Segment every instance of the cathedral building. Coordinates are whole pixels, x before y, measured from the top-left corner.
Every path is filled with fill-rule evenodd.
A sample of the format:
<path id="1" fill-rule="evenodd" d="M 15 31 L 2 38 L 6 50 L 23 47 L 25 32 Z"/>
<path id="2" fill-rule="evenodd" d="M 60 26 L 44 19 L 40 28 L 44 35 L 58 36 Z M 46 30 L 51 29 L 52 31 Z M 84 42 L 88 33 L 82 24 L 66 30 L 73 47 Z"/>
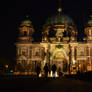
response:
<path id="1" fill-rule="evenodd" d="M 48 64 L 50 71 L 53 64 L 55 64 L 57 67 L 57 72 L 60 67 L 62 73 L 66 74 L 70 74 L 68 73 L 74 74 L 78 71 L 83 72 L 92 71 L 92 16 L 89 18 L 84 29 L 84 32 L 86 36 L 83 42 L 79 42 L 77 41 L 78 33 L 76 26 L 71 18 L 63 13 L 62 12 L 62 8 L 59 8 L 57 13 L 54 15 L 48 18 L 46 22 L 43 27 L 42 36 L 42 41 L 40 42 L 34 42 L 33 39 L 34 41 L 33 35 L 35 32 L 34 28 L 33 28 L 31 20 L 27 19 L 22 21 L 19 27 L 19 34 L 18 41 L 15 43 L 16 47 L 16 63 L 17 63 L 16 67 L 16 71 L 22 71 L 34 73 L 36 72 L 36 67 L 39 66 L 41 67 L 41 73 L 45 72 L 44 71 L 44 67 L 46 63 Z"/>

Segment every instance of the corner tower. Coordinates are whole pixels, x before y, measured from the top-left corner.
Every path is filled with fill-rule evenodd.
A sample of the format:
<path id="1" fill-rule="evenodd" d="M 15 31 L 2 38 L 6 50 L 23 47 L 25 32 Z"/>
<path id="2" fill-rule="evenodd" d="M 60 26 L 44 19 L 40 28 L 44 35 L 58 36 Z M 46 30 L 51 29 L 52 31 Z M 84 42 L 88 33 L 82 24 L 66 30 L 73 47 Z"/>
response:
<path id="1" fill-rule="evenodd" d="M 92 15 L 90 15 L 86 24 L 85 29 L 86 41 L 89 42 L 91 41 L 92 43 Z"/>
<path id="2" fill-rule="evenodd" d="M 34 32 L 34 27 L 33 29 L 32 22 L 28 19 L 24 20 L 23 20 L 20 25 L 19 30 L 19 42 L 32 42 L 33 41 L 33 37 L 32 36 Z"/>
<path id="3" fill-rule="evenodd" d="M 19 30 L 19 35 L 18 40 L 15 45 L 16 45 L 16 64 L 17 62 L 16 67 L 16 71 L 23 71 L 21 72 L 26 71 L 30 71 L 31 69 L 31 65 L 30 67 L 31 63 L 31 59 L 30 61 L 31 53 L 31 47 L 30 46 L 32 45 L 33 37 L 32 36 L 34 32 L 34 27 L 33 29 L 32 22 L 29 20 L 31 19 L 26 18 L 28 19 L 23 20 L 20 24 L 19 28 L 18 32 Z"/>

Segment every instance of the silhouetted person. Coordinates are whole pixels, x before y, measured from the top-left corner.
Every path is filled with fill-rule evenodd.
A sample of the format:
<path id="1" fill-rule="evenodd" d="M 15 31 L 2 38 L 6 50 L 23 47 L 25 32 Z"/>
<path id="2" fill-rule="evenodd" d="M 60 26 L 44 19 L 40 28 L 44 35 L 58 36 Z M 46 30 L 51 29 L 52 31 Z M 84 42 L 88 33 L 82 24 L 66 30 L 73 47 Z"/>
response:
<path id="1" fill-rule="evenodd" d="M 38 78 L 41 70 L 40 66 L 37 66 L 36 69 L 37 76 Z"/>
<path id="2" fill-rule="evenodd" d="M 47 62 L 44 67 L 45 77 L 48 77 L 49 68 L 47 64 Z"/>
<path id="3" fill-rule="evenodd" d="M 55 73 L 57 69 L 56 65 L 54 63 L 52 66 L 53 77 L 55 77 Z"/>

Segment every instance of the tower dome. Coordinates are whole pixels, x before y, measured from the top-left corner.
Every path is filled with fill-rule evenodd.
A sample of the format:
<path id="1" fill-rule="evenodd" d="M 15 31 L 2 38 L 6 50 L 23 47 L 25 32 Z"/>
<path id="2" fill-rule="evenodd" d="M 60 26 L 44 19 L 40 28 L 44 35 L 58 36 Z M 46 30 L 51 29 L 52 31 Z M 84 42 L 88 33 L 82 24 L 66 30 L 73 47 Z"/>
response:
<path id="1" fill-rule="evenodd" d="M 85 27 L 85 32 L 84 30 L 86 37 L 87 42 L 88 41 L 92 41 L 92 16 L 91 14 L 88 18 L 88 20 Z"/>
<path id="2" fill-rule="evenodd" d="M 92 16 L 91 14 L 88 18 L 87 25 L 85 26 L 92 26 Z"/>

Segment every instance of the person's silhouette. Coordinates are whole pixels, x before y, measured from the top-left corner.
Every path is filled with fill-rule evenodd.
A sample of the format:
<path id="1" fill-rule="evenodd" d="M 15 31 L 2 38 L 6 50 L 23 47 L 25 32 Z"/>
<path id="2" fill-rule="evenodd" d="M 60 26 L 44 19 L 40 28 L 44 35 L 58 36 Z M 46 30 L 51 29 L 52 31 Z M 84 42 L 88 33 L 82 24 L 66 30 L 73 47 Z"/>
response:
<path id="1" fill-rule="evenodd" d="M 52 66 L 53 77 L 55 77 L 55 73 L 57 69 L 56 65 L 54 63 Z"/>
<path id="2" fill-rule="evenodd" d="M 48 77 L 48 73 L 49 69 L 47 63 L 46 63 L 44 67 L 45 77 Z"/>
<path id="3" fill-rule="evenodd" d="M 36 69 L 37 77 L 39 77 L 40 71 L 41 70 L 40 66 L 37 66 Z"/>

